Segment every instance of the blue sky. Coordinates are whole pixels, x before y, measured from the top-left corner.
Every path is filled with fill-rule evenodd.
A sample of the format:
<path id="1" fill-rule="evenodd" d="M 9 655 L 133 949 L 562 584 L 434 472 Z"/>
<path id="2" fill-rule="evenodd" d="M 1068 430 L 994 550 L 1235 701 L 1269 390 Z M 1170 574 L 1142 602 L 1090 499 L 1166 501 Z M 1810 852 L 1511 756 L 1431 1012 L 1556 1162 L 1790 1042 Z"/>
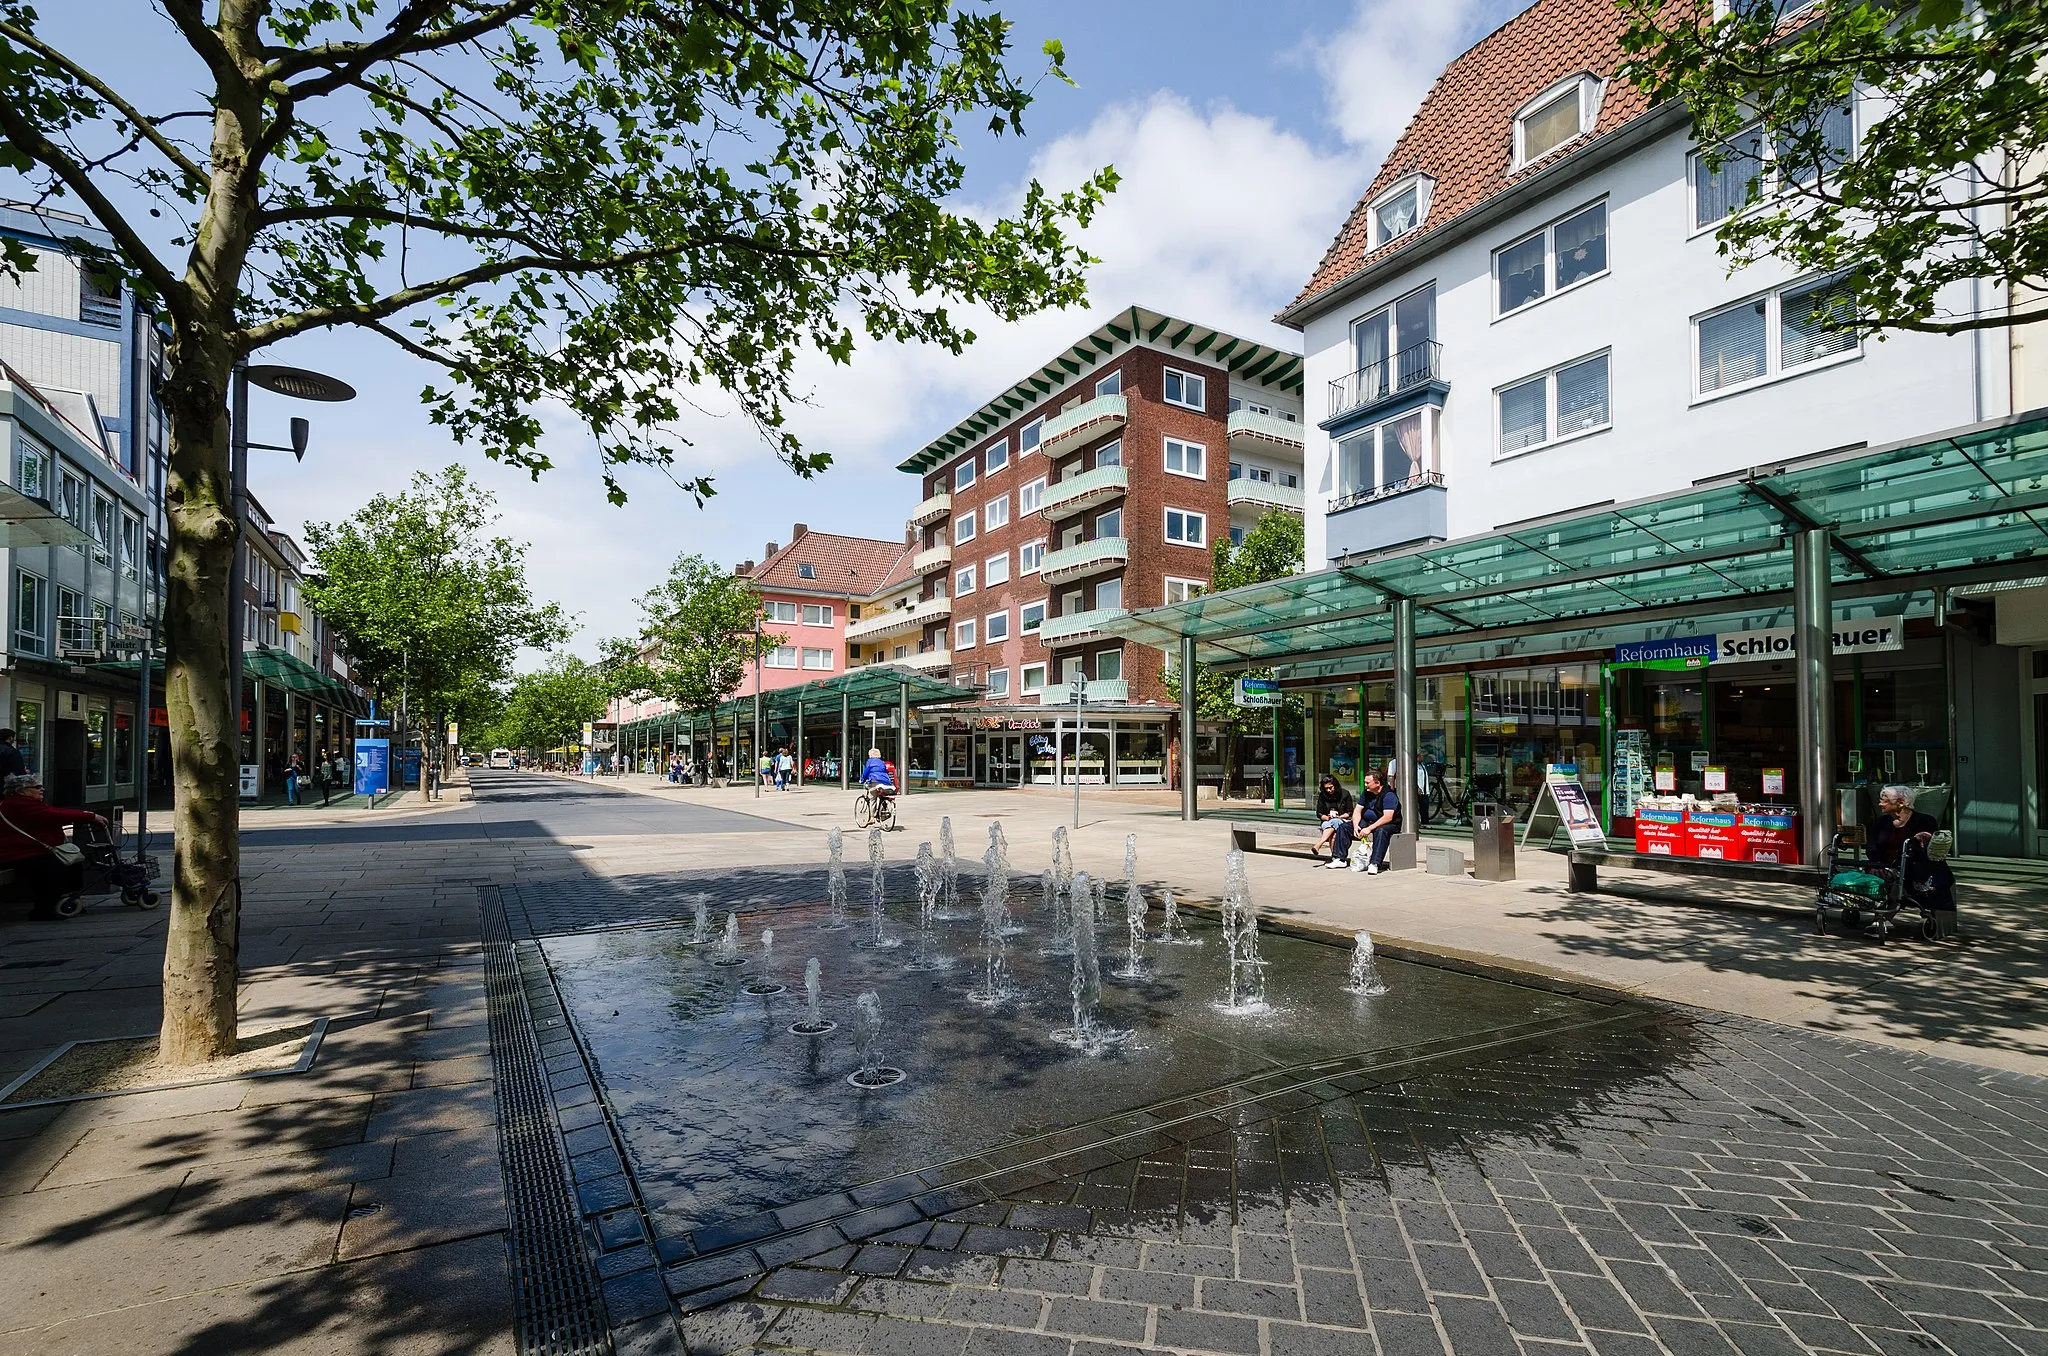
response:
<path id="1" fill-rule="evenodd" d="M 1285 337 L 1268 318 L 1297 291 L 1435 74 L 1447 60 L 1521 7 L 1521 0 L 1266 0 L 1256 5 L 1208 0 L 1010 0 L 1022 62 L 1049 36 L 1062 39 L 1077 89 L 1045 81 L 1022 139 L 974 140 L 965 197 L 978 207 L 1004 207 L 1034 175 L 1056 190 L 1106 162 L 1117 165 L 1124 183 L 1085 240 L 1101 261 L 1091 279 L 1091 305 L 1107 313 L 1135 303 L 1259 337 Z M 791 525 L 881 537 L 898 534 L 918 487 L 895 463 L 1094 324 L 1088 311 L 1065 311 L 1010 326 L 976 326 L 983 339 L 963 356 L 888 348 L 861 349 L 847 368 L 819 361 L 802 372 L 812 402 L 793 421 L 809 447 L 833 452 L 835 465 L 805 482 L 768 457 L 744 421 L 712 415 L 691 420 L 695 465 L 714 477 L 720 492 L 703 511 L 655 474 L 628 476 L 629 506 L 606 503 L 588 438 L 565 424 L 552 430 L 547 448 L 557 464 L 537 484 L 453 443 L 423 417 L 416 397 L 431 373 L 370 335 L 308 335 L 264 356 L 340 374 L 362 392 L 353 405 L 314 409 L 314 444 L 301 467 L 282 457 L 256 464 L 251 485 L 281 526 L 343 516 L 371 494 L 401 488 L 413 472 L 463 460 L 499 497 L 509 533 L 533 543 L 530 576 L 537 595 L 558 600 L 584 621 L 573 647 L 589 655 L 600 637 L 636 627 L 634 599 L 684 550 L 732 564 L 788 539 Z M 138 0 L 71 0 L 42 7 L 45 33 L 70 50 L 90 53 L 126 85 L 164 93 L 166 21 Z M 291 408 L 261 397 L 252 414 L 258 441 L 281 441 Z"/>

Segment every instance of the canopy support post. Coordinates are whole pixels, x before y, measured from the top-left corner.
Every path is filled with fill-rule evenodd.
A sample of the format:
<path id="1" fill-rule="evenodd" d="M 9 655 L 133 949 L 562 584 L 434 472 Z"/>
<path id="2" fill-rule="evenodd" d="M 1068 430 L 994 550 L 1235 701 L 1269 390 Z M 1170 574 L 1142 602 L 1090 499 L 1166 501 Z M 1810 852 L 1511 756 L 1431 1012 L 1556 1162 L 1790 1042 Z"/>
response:
<path id="1" fill-rule="evenodd" d="M 1804 817 L 1801 844 L 1807 863 L 1820 863 L 1830 840 L 1834 816 L 1829 804 L 1833 763 L 1831 745 L 1833 730 L 1831 540 L 1824 528 L 1799 531 L 1794 539 L 1794 630 L 1799 767 L 1798 772 L 1798 801 Z"/>
<path id="2" fill-rule="evenodd" d="M 1419 785 L 1419 741 L 1416 699 L 1415 605 L 1412 599 L 1398 598 L 1393 603 L 1395 702 L 1395 768 L 1389 780 L 1407 811 L 1406 824 L 1420 823 L 1417 809 L 1411 802 Z"/>
<path id="3" fill-rule="evenodd" d="M 797 700 L 795 715 L 795 756 L 793 762 L 795 784 L 799 790 L 803 786 L 804 750 L 804 700 L 800 695 Z"/>
<path id="4" fill-rule="evenodd" d="M 846 690 L 842 687 L 840 753 L 841 787 L 842 791 L 850 789 L 850 697 Z"/>
<path id="5" fill-rule="evenodd" d="M 898 739 L 899 797 L 906 797 L 910 789 L 910 733 L 909 728 L 910 712 L 909 687 L 906 681 L 899 684 Z M 897 827 L 901 827 L 899 819 Z"/>
<path id="6" fill-rule="evenodd" d="M 1192 822 L 1198 820 L 1195 751 L 1196 695 L 1195 644 L 1193 636 L 1184 635 L 1180 642 L 1180 773 L 1181 813 L 1183 821 Z"/>

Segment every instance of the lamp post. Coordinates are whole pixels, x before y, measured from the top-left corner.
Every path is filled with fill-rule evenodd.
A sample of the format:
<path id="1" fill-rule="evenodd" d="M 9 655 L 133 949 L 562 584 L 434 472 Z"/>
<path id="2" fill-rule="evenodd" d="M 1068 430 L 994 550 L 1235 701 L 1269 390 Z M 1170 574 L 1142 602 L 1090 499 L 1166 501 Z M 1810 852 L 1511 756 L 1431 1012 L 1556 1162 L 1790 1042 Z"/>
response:
<path id="1" fill-rule="evenodd" d="M 248 455 L 250 450 L 290 451 L 301 463 L 311 437 L 308 420 L 295 416 L 290 420 L 291 444 L 286 446 L 250 442 L 248 435 L 248 389 L 251 384 L 294 399 L 330 403 L 350 401 L 357 395 L 353 387 L 336 378 L 303 369 L 272 365 L 249 365 L 246 360 L 236 363 L 231 382 L 231 507 L 235 528 L 235 544 L 229 582 L 229 613 L 231 644 L 229 724 L 240 769 L 245 630 L 245 580 Z"/>
<path id="2" fill-rule="evenodd" d="M 752 769 L 756 799 L 762 796 L 762 779 L 760 765 L 763 749 L 762 712 L 762 615 L 757 607 L 754 628 L 754 733 Z"/>

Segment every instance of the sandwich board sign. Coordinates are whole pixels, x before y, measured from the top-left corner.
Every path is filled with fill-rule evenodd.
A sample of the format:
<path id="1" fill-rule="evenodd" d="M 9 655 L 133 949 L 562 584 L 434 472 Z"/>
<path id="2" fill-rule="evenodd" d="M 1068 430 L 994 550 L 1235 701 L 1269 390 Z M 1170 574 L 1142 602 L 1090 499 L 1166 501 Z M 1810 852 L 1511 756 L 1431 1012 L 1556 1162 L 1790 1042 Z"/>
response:
<path id="1" fill-rule="evenodd" d="M 1591 801 L 1579 779 L 1577 766 L 1573 764 L 1547 764 L 1544 783 L 1524 829 L 1521 846 L 1545 846 L 1559 827 L 1565 828 L 1573 846 L 1605 847 L 1605 835 Z"/>

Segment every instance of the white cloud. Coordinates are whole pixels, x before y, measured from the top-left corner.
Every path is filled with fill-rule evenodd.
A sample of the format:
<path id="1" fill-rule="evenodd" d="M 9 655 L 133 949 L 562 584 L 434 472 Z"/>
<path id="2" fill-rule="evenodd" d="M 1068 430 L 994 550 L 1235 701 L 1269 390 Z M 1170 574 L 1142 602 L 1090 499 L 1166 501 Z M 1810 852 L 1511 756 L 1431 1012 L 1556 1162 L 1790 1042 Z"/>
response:
<path id="1" fill-rule="evenodd" d="M 1317 49 L 1316 60 L 1325 84 L 1327 116 L 1342 137 L 1378 160 L 1386 155 L 1443 67 L 1469 43 L 1474 25 L 1489 7 L 1478 0 L 1428 0 L 1420 4 L 1389 0 L 1358 0 L 1351 24 Z"/>

